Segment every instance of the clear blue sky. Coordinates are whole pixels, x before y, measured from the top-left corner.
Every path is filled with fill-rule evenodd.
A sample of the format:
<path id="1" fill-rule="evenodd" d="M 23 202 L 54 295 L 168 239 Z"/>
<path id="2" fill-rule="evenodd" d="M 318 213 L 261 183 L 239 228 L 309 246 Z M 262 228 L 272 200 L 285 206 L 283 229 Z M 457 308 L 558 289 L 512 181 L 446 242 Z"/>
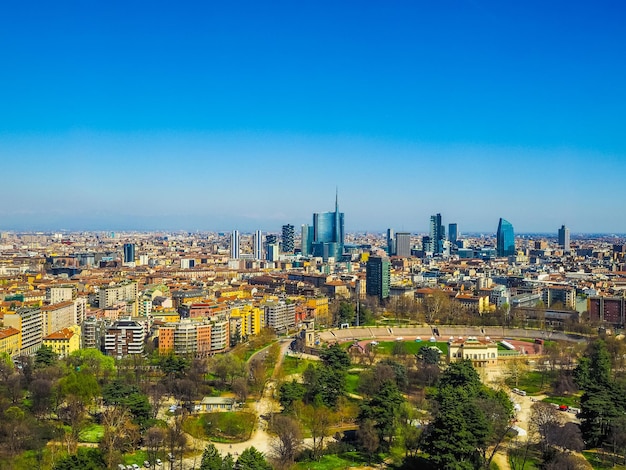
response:
<path id="1" fill-rule="evenodd" d="M 332 210 L 337 186 L 348 230 L 427 230 L 429 215 L 441 212 L 445 223 L 458 222 L 460 231 L 496 231 L 499 216 L 510 220 L 517 232 L 554 231 L 564 222 L 574 232 L 626 232 L 626 27 L 626 6 L 623 2 L 381 1 L 188 2 L 80 1 L 70 2 L 4 2 L 0 9 L 0 229 L 91 229 L 278 230 L 283 223 L 310 223 L 312 212 Z"/>

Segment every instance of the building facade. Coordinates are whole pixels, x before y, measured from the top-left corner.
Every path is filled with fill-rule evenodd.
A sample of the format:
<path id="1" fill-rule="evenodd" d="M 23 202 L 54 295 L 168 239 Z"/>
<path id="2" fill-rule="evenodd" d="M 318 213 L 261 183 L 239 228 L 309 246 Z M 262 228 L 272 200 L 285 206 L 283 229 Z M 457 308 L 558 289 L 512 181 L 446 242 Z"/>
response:
<path id="1" fill-rule="evenodd" d="M 20 355 L 32 355 L 41 347 L 43 335 L 43 315 L 41 309 L 37 308 L 20 308 L 14 313 L 7 313 L 4 317 L 4 326 L 15 328 L 21 332 L 21 348 Z"/>
<path id="2" fill-rule="evenodd" d="M 442 217 L 439 213 L 430 217 L 430 237 L 432 245 L 434 255 L 441 254 L 444 252 L 445 231 L 445 227 L 442 223 Z"/>
<path id="3" fill-rule="evenodd" d="M 497 245 L 496 250 L 497 257 L 503 257 L 512 256 L 516 254 L 514 231 L 512 224 L 503 218 L 500 218 L 496 235 L 496 241 Z"/>
<path id="4" fill-rule="evenodd" d="M 144 350 L 144 345 L 145 333 L 144 326 L 136 321 L 128 320 L 118 320 L 111 327 L 107 328 L 104 340 L 104 348 L 107 355 L 118 357 L 123 357 L 135 354 L 143 354 Z"/>
<path id="5" fill-rule="evenodd" d="M 394 254 L 399 257 L 406 258 L 411 257 L 411 250 L 410 233 L 406 232 L 398 232 L 395 236 L 395 250 Z"/>
<path id="6" fill-rule="evenodd" d="M 570 252 L 570 230 L 564 225 L 562 225 L 558 230 L 558 243 L 561 248 L 566 252 Z"/>
<path id="7" fill-rule="evenodd" d="M 326 262 L 331 256 L 336 260 L 340 260 L 344 251 L 344 214 L 339 212 L 338 205 L 338 200 L 336 197 L 335 212 L 313 213 L 313 229 L 312 252 L 313 256 L 320 257 Z"/>
<path id="8" fill-rule="evenodd" d="M 240 259 L 240 235 L 238 230 L 233 230 L 231 234 L 230 241 L 230 259 Z"/>
<path id="9" fill-rule="evenodd" d="M 378 297 L 381 301 L 389 297 L 390 289 L 390 272 L 391 264 L 388 258 L 376 256 L 370 256 L 366 264 L 366 295 Z"/>
<path id="10" fill-rule="evenodd" d="M 123 257 L 124 263 L 134 263 L 135 261 L 135 244 L 131 243 L 127 243 L 123 245 Z"/>
<path id="11" fill-rule="evenodd" d="M 295 238 L 294 225 L 287 224 L 282 226 L 282 251 L 285 253 L 293 253 L 295 248 L 294 242 Z"/>

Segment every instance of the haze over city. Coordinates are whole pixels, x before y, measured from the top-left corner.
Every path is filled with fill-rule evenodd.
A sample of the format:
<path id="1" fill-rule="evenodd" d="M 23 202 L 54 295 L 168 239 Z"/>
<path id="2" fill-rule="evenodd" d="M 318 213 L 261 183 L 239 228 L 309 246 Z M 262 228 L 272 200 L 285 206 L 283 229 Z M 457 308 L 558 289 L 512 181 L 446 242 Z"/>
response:
<path id="1" fill-rule="evenodd" d="M 574 232 L 626 233 L 626 209 L 618 194 L 626 167 L 626 143 L 623 130 L 626 96 L 624 6 L 620 3 L 526 2 L 509 6 L 496 2 L 465 1 L 436 3 L 416 2 L 317 2 L 313 4 L 239 2 L 174 5 L 156 2 L 142 4 L 73 2 L 4 5 L 0 17 L 0 102 L 0 159 L 4 181 L 0 187 L 0 230 L 279 230 L 281 225 L 311 223 L 311 213 L 333 210 L 336 187 L 347 231 L 384 230 L 428 231 L 429 216 L 438 212 L 465 232 L 495 232 L 500 216 L 510 221 L 518 232 L 554 232 L 564 223 Z"/>

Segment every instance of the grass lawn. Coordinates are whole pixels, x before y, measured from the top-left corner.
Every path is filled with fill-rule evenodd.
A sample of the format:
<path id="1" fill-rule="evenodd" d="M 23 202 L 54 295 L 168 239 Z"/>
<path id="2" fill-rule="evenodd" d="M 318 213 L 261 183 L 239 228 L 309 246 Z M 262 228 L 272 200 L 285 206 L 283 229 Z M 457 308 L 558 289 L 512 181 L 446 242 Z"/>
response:
<path id="1" fill-rule="evenodd" d="M 319 461 L 310 461 L 298 462 L 293 468 L 297 470 L 308 470 L 312 469 L 319 470 L 329 470 L 342 469 L 354 467 L 362 467 L 368 463 L 366 458 L 364 458 L 359 452 L 349 452 L 341 455 L 331 454 L 322 456 Z"/>
<path id="2" fill-rule="evenodd" d="M 416 355 L 424 347 L 434 346 L 441 350 L 443 357 L 447 356 L 448 350 L 448 346 L 447 342 L 435 342 L 435 343 L 427 341 L 418 342 L 412 341 L 403 341 L 404 346 L 407 354 Z M 382 354 L 387 355 L 391 355 L 396 341 L 383 341 L 378 343 L 377 350 Z"/>
<path id="3" fill-rule="evenodd" d="M 88 425 L 85 429 L 82 430 L 79 436 L 79 441 L 87 443 L 99 443 L 102 438 L 104 434 L 104 430 L 103 426 L 93 423 Z"/>
<path id="4" fill-rule="evenodd" d="M 346 375 L 346 391 L 347 393 L 358 394 L 357 389 L 359 381 L 359 375 L 350 373 L 349 373 L 347 374 Z"/>
<path id="5" fill-rule="evenodd" d="M 618 465 L 613 466 L 613 459 L 608 455 L 603 453 L 599 453 L 595 451 L 583 451 L 583 454 L 587 461 L 591 464 L 594 469 L 609 469 L 622 470 L 626 469 L 626 466 L 617 464 Z M 623 459 L 618 457 L 618 463 L 623 463 Z"/>
<path id="6" fill-rule="evenodd" d="M 559 405 L 563 404 L 571 407 L 580 408 L 580 395 L 571 395 L 569 396 L 561 396 L 563 397 L 555 396 L 549 396 L 542 400 L 542 401 Z"/>
<path id="7" fill-rule="evenodd" d="M 529 372 L 521 376 L 518 382 L 517 388 L 525 391 L 529 394 L 534 395 L 547 392 L 551 389 L 551 385 L 554 379 L 554 373 L 548 371 L 544 372 L 536 371 L 529 371 Z M 507 381 L 507 385 L 515 387 L 515 385 Z"/>
<path id="8" fill-rule="evenodd" d="M 287 376 L 294 374 L 300 374 L 304 372 L 308 366 L 308 365 L 313 363 L 314 361 L 307 359 L 299 359 L 295 357 L 291 356 L 286 356 L 283 361 L 282 368 L 284 375 Z"/>
<path id="9" fill-rule="evenodd" d="M 244 442 L 249 439 L 254 427 L 256 419 L 255 414 L 244 412 L 217 412 L 215 413 L 206 413 L 188 418 L 183 425 L 183 429 L 192 436 L 199 439 L 205 439 L 209 438 L 215 442 L 230 443 Z"/>

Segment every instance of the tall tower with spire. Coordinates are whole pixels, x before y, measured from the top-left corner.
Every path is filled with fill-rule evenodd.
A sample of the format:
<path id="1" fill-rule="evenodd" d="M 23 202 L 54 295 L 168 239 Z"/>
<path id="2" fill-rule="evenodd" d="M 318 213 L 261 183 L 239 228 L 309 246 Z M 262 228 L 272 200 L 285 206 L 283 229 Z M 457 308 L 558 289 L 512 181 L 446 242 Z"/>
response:
<path id="1" fill-rule="evenodd" d="M 339 212 L 338 199 L 338 189 L 336 193 L 335 208 L 335 212 L 313 213 L 313 229 L 312 252 L 313 256 L 322 257 L 326 262 L 331 256 L 336 260 L 340 260 L 343 254 L 344 248 L 344 214 Z"/>

